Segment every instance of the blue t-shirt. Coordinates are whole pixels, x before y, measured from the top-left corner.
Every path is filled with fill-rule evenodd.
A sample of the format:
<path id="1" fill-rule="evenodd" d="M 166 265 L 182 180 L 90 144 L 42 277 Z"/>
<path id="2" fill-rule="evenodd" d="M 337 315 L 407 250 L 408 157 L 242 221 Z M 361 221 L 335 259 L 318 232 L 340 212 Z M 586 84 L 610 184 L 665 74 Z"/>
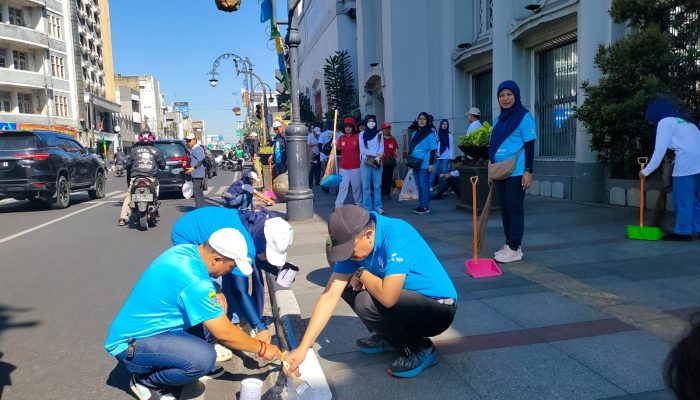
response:
<path id="1" fill-rule="evenodd" d="M 436 136 L 434 132 L 431 132 L 428 136 L 418 143 L 411 153 L 412 156 L 423 159 L 423 163 L 420 169 L 427 169 L 429 165 L 430 155 L 430 150 L 438 150 L 438 144 Z M 417 130 L 414 135 L 418 133 Z"/>
<path id="2" fill-rule="evenodd" d="M 515 131 L 508 136 L 498 149 L 494 157 L 495 162 L 500 162 L 516 156 L 519 150 L 523 147 L 525 143 L 537 139 L 536 124 L 532 114 L 528 111 L 525 115 Z M 523 151 L 518 158 L 515 168 L 511 176 L 522 176 L 525 171 L 525 151 Z M 496 126 L 498 118 L 495 118 L 493 126 Z"/>
<path id="3" fill-rule="evenodd" d="M 212 233 L 224 228 L 232 228 L 238 230 L 244 237 L 246 241 L 248 258 L 251 264 L 255 262 L 256 256 L 255 246 L 251 235 L 242 223 L 240 219 L 238 210 L 213 206 L 209 206 L 196 209 L 185 214 L 175 223 L 171 233 L 171 240 L 174 246 L 182 243 L 201 245 L 207 241 Z M 232 272 L 237 275 L 244 276 L 237 267 Z"/>
<path id="4" fill-rule="evenodd" d="M 130 338 L 141 339 L 172 331 L 180 331 L 203 322 L 223 315 L 223 309 L 217 299 L 215 290 L 205 264 L 201 258 L 196 245 L 179 245 L 169 249 L 156 258 L 146 269 L 112 323 L 104 347 L 114 357 L 128 348 L 127 342 Z"/>
<path id="5" fill-rule="evenodd" d="M 361 261 L 348 260 L 339 262 L 334 266 L 334 272 L 344 274 L 352 274 L 361 266 L 382 279 L 389 275 L 406 274 L 403 289 L 417 292 L 427 297 L 438 299 L 451 298 L 457 300 L 457 293 L 447 273 L 427 243 L 412 226 L 403 220 L 381 216 L 371 211 L 370 216 L 376 222 L 375 245 L 373 252 L 366 258 Z"/>

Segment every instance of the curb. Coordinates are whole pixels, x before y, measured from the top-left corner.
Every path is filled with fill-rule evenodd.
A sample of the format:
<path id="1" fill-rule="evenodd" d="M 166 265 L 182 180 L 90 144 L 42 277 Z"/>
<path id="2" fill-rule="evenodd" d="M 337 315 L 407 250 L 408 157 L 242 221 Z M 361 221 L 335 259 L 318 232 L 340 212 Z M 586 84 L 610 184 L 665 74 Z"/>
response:
<path id="1" fill-rule="evenodd" d="M 274 315 L 277 334 L 281 347 L 288 351 L 297 347 L 300 339 L 305 332 L 306 326 L 302 319 L 300 309 L 293 290 L 282 287 L 276 283 L 275 277 L 265 272 L 266 279 L 270 293 L 270 297 L 273 315 Z M 304 380 L 310 385 L 311 389 L 303 393 L 302 400 L 329 400 L 333 397 L 324 373 L 321 367 L 315 350 L 311 347 L 308 351 L 306 359 L 300 368 Z M 287 381 L 287 399 L 294 400 L 301 399 L 293 389 L 292 381 Z M 280 376 L 285 377 L 281 372 Z"/>

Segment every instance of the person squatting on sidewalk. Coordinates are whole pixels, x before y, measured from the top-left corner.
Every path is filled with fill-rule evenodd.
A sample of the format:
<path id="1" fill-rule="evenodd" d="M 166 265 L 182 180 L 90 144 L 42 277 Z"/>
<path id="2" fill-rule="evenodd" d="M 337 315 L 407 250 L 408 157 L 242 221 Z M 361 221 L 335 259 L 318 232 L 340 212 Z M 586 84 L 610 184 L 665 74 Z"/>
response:
<path id="1" fill-rule="evenodd" d="M 413 227 L 403 220 L 385 217 L 357 206 L 347 205 L 335 210 L 330 216 L 328 226 L 331 243 L 327 256 L 332 261 L 337 261 L 323 293 L 316 302 L 308 327 L 298 347 L 285 358 L 290 367 L 285 369 L 286 374 L 298 374 L 297 368 L 304 360 L 307 353 L 331 317 L 341 297 L 345 300 L 373 335 L 356 341 L 359 350 L 364 353 L 396 352 L 397 357 L 388 367 L 389 373 L 397 377 L 414 377 L 437 362 L 435 347 L 429 338 L 441 334 L 452 324 L 456 310 L 457 292 L 445 270 L 427 243 Z"/>
<path id="2" fill-rule="evenodd" d="M 230 273 L 235 267 L 245 273 L 251 273 L 251 265 L 247 258 L 248 248 L 242 234 L 234 229 L 227 228 L 216 231 L 201 245 L 185 244 L 171 247 L 154 260 L 145 270 L 111 324 L 104 348 L 132 373 L 130 388 L 139 400 L 155 398 L 173 400 L 172 387 L 182 386 L 206 376 L 216 377 L 224 372 L 222 367 L 215 368 L 216 353 L 212 346 L 199 334 L 204 326 L 220 342 L 230 348 L 256 354 L 270 361 L 281 356 L 276 346 L 255 339 L 230 322 L 225 315 L 224 307 L 211 280 Z"/>
<path id="3" fill-rule="evenodd" d="M 359 140 L 358 136 L 355 132 L 355 120 L 351 117 L 344 118 L 344 132 L 337 140 L 337 154 L 340 158 L 339 164 L 340 174 L 342 178 L 339 187 L 339 191 L 335 203 L 336 208 L 341 207 L 344 203 L 348 193 L 348 185 L 352 186 L 352 191 L 355 205 L 362 206 L 362 190 L 360 168 L 360 155 Z"/>
<path id="4" fill-rule="evenodd" d="M 649 175 L 658 168 L 667 150 L 674 150 L 675 156 L 673 174 L 673 199 L 676 218 L 674 233 L 663 236 L 662 240 L 681 241 L 691 240 L 694 233 L 700 233 L 700 130 L 690 118 L 682 113 L 667 99 L 661 98 L 654 101 L 648 108 L 646 112 L 646 118 L 656 126 L 656 137 L 654 153 L 648 164 L 640 173 L 640 180 Z"/>
<path id="5" fill-rule="evenodd" d="M 255 197 L 266 204 L 268 207 L 274 205 L 274 201 L 253 188 L 253 182 L 259 182 L 260 180 L 257 174 L 253 171 L 248 171 L 238 180 L 233 182 L 233 183 L 222 196 L 225 202 L 225 206 L 229 208 L 239 209 L 243 210 L 244 209 L 253 208 L 253 197 Z"/>
<path id="6" fill-rule="evenodd" d="M 497 94 L 501 112 L 494 124 L 490 138 L 489 157 L 492 164 L 516 158 L 515 167 L 510 176 L 502 180 L 494 180 L 495 189 L 501 212 L 506 242 L 501 249 L 494 253 L 495 261 L 503 263 L 518 261 L 523 258 L 521 246 L 524 228 L 524 197 L 531 184 L 534 158 L 534 144 L 537 137 L 535 120 L 531 113 L 521 104 L 520 89 L 513 80 L 503 81 L 498 87 Z"/>
<path id="7" fill-rule="evenodd" d="M 366 118 L 366 127 L 364 131 L 360 133 L 360 168 L 362 176 L 363 197 L 364 207 L 368 210 L 377 212 L 381 215 L 385 213 L 382 208 L 381 191 L 382 168 L 384 152 L 384 143 L 383 136 L 377 127 L 376 115 L 368 115 Z"/>
<path id="8" fill-rule="evenodd" d="M 246 242 L 252 270 L 252 296 L 249 292 L 248 277 L 237 270 L 222 276 L 220 286 L 228 304 L 227 317 L 232 318 L 234 313 L 242 315 L 256 333 L 257 339 L 270 343 L 271 336 L 262 317 L 264 305 L 264 287 L 263 270 L 276 276 L 286 263 L 287 252 L 293 241 L 294 231 L 290 225 L 276 213 L 265 210 L 255 211 L 242 211 L 212 206 L 194 210 L 182 216 L 175 224 L 171 233 L 172 245 L 185 244 L 202 244 L 211 233 L 224 228 L 231 228 L 241 232 Z M 216 345 L 217 353 L 222 353 L 221 349 Z"/>

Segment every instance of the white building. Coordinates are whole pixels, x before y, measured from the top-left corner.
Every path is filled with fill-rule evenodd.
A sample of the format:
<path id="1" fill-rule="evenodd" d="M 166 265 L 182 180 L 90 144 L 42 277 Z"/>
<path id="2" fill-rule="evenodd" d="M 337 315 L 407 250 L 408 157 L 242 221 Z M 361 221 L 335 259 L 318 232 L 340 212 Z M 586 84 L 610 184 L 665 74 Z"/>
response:
<path id="1" fill-rule="evenodd" d="M 600 201 L 603 197 L 603 170 L 590 148 L 590 135 L 572 115 L 573 107 L 584 102 L 580 86 L 583 81 L 596 82 L 600 75 L 592 63 L 598 45 L 608 45 L 625 34 L 625 26 L 613 23 L 608 13 L 612 0 L 581 1 L 577 0 L 540 1 L 526 0 L 445 0 L 435 1 L 413 0 L 357 0 L 358 71 L 360 90 L 360 106 L 363 114 L 374 113 L 393 124 L 400 146 L 406 145 L 401 134 L 421 111 L 427 111 L 437 119 L 448 118 L 453 132 L 463 134 L 466 129 L 465 111 L 472 106 L 480 107 L 485 120 L 498 115 L 499 109 L 494 91 L 501 81 L 513 79 L 520 85 L 523 104 L 536 116 L 539 136 L 536 147 L 535 180 L 530 194 L 574 199 L 580 201 Z M 526 5 L 539 6 L 537 12 L 526 9 Z"/>
<path id="2" fill-rule="evenodd" d="M 73 129 L 72 133 L 76 134 L 79 127 L 76 89 L 76 81 L 71 30 L 71 9 L 69 0 L 49 0 L 42 2 L 27 0 L 0 0 L 0 123 L 4 123 L 7 128 L 15 127 L 19 124 L 49 126 L 64 125 Z"/>
<path id="3" fill-rule="evenodd" d="M 121 147 L 130 147 L 137 140 L 137 136 L 141 129 L 142 120 L 140 111 L 141 109 L 139 92 L 127 86 L 121 86 L 117 88 L 115 95 L 116 100 L 121 106 L 121 112 L 115 115 L 115 124 L 120 127 Z"/>
<path id="4" fill-rule="evenodd" d="M 322 118 L 328 110 L 328 103 L 324 81 L 323 69 L 326 58 L 335 54 L 339 50 L 347 50 L 352 61 L 352 69 L 356 87 L 358 86 L 357 65 L 358 56 L 357 31 L 357 25 L 355 19 L 355 1 L 343 0 L 304 0 L 302 4 L 301 14 L 299 18 L 299 32 L 301 36 L 301 42 L 299 46 L 299 74 L 300 90 L 308 96 L 317 118 Z"/>
<path id="5" fill-rule="evenodd" d="M 116 73 L 115 80 L 117 86 L 126 86 L 138 91 L 140 100 L 141 111 L 140 111 L 142 120 L 141 125 L 142 130 L 148 128 L 152 131 L 159 134 L 163 132 L 165 127 L 164 110 L 163 98 L 161 94 L 159 81 L 153 75 L 133 76 L 123 76 Z"/>

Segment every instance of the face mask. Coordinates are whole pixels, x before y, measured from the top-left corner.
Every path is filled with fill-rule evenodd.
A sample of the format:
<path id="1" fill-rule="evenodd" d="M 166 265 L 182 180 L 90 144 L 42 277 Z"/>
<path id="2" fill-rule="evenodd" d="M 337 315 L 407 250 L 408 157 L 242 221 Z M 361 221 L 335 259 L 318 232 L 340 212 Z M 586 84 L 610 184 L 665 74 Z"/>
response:
<path id="1" fill-rule="evenodd" d="M 371 121 L 367 123 L 367 127 L 370 129 L 374 129 L 376 127 L 376 123 L 372 121 Z"/>

